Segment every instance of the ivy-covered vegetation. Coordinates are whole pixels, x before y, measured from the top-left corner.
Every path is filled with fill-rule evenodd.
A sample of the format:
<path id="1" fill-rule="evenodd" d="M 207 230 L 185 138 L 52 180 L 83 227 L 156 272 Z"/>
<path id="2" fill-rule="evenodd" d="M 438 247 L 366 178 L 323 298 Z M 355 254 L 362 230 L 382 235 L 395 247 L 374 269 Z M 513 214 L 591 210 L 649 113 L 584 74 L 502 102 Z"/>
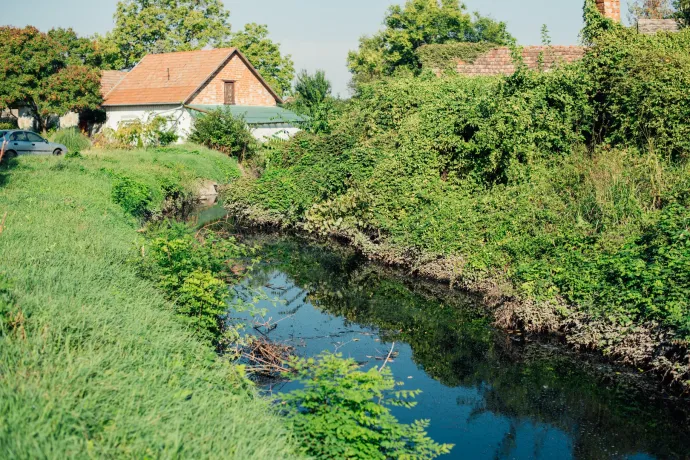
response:
<path id="1" fill-rule="evenodd" d="M 690 216 L 689 114 L 690 32 L 644 36 L 602 18 L 588 0 L 584 38 L 592 42 L 583 61 L 543 73 L 520 68 L 514 76 L 477 79 L 460 76 L 390 78 L 358 85 L 356 96 L 323 134 L 304 133 L 270 152 L 268 167 L 260 179 L 245 179 L 232 188 L 229 204 L 260 221 L 299 226 L 309 231 L 348 238 L 365 251 L 388 262 L 403 263 L 434 277 L 455 280 L 467 286 L 487 286 L 486 280 L 497 282 L 504 294 L 554 305 L 562 319 L 583 311 L 588 318 L 614 325 L 617 331 L 634 326 L 658 324 L 677 334 L 676 339 L 690 339 L 690 253 L 688 224 Z M 615 353 L 615 339 L 592 335 L 592 343 Z"/>

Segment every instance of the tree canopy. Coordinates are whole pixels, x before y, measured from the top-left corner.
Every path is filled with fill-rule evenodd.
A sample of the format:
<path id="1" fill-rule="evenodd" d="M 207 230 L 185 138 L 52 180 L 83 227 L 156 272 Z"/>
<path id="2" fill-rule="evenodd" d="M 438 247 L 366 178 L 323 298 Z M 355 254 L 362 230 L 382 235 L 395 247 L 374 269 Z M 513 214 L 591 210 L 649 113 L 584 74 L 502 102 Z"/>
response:
<path id="1" fill-rule="evenodd" d="M 481 16 L 477 13 L 471 14 L 466 11 L 465 5 L 457 0 L 412 0 L 408 0 L 404 6 L 394 5 L 390 7 L 384 20 L 384 29 L 372 37 L 361 37 L 359 50 L 350 52 L 348 56 L 348 66 L 357 81 L 364 81 L 402 71 L 418 72 L 421 66 L 415 51 L 422 45 L 464 42 L 489 42 L 502 45 L 510 43 L 514 40 L 507 31 L 505 23 Z"/>
<path id="2" fill-rule="evenodd" d="M 199 49 L 224 43 L 229 39 L 231 29 L 229 21 L 229 11 L 225 9 L 221 0 L 119 0 L 114 17 L 116 23 L 115 28 L 104 37 L 98 37 L 99 46 L 107 56 L 106 62 L 108 67 L 115 69 L 125 69 L 133 66 L 147 54 Z"/>
<path id="3" fill-rule="evenodd" d="M 304 107 L 307 113 L 321 104 L 331 95 L 332 87 L 330 81 L 328 81 L 323 70 L 318 70 L 311 76 L 306 70 L 302 70 L 298 75 L 295 85 L 296 103 Z"/>
<path id="4" fill-rule="evenodd" d="M 290 55 L 282 55 L 280 51 L 280 45 L 268 38 L 269 32 L 267 26 L 254 23 L 246 24 L 243 30 L 233 34 L 230 41 L 230 45 L 239 49 L 249 60 L 267 82 L 280 94 L 287 94 L 291 88 L 295 73 L 294 64 Z"/>
<path id="5" fill-rule="evenodd" d="M 146 54 L 194 50 L 210 47 L 234 46 L 241 50 L 252 64 L 278 93 L 285 94 L 290 90 L 294 75 L 294 65 L 290 56 L 281 54 L 279 45 L 268 38 L 269 32 L 267 26 L 253 23 L 245 25 L 244 29 L 233 34 L 229 20 L 230 14 L 221 0 L 119 0 L 115 15 L 115 28 L 104 36 L 97 37 L 97 56 L 103 67 L 120 70 L 134 67 Z"/>
<path id="6" fill-rule="evenodd" d="M 669 19 L 674 18 L 678 20 L 681 26 L 687 27 L 690 23 L 690 0 L 632 0 L 629 4 L 629 19 L 632 24 L 640 19 Z"/>
<path id="7" fill-rule="evenodd" d="M 39 130 L 45 129 L 47 118 L 51 115 L 63 115 L 70 111 L 78 111 L 96 108 L 101 103 L 99 70 L 89 65 L 93 50 L 89 49 L 88 42 L 80 39 L 70 30 L 54 30 L 46 34 L 31 26 L 23 29 L 11 27 L 0 27 L 0 107 L 26 106 L 38 125 Z"/>
<path id="8" fill-rule="evenodd" d="M 674 11 L 672 0 L 634 0 L 629 3 L 629 16 L 632 22 L 642 18 L 653 19 L 661 19 L 673 17 Z"/>

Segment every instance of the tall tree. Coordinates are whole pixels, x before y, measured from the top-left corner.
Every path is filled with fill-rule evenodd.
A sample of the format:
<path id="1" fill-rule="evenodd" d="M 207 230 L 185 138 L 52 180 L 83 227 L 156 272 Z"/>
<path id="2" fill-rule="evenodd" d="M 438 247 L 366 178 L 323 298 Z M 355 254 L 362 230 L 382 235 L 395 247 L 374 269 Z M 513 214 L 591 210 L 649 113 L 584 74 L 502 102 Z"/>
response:
<path id="1" fill-rule="evenodd" d="M 402 68 L 417 73 L 421 66 L 415 50 L 423 45 L 462 42 L 490 42 L 500 44 L 507 44 L 513 41 L 503 22 L 498 22 L 475 13 L 474 17 L 467 12 L 465 5 L 457 0 L 415 0 L 408 0 L 404 6 L 395 5 L 390 7 L 384 20 L 384 29 L 374 36 L 361 38 L 359 50 L 350 52 L 348 58 L 348 66 L 356 81 L 360 81 L 392 74 Z"/>
<path id="2" fill-rule="evenodd" d="M 77 111 L 96 108 L 101 103 L 100 88 L 100 74 L 98 70 L 87 65 L 74 50 L 82 46 L 75 43 L 70 46 L 69 41 L 55 39 L 56 34 L 65 38 L 61 31 L 45 35 L 32 26 L 22 29 L 10 27 L 0 27 L 0 107 L 26 107 L 36 122 L 39 130 L 45 130 L 47 119 L 50 115 L 63 115 L 70 111 Z"/>
<path id="3" fill-rule="evenodd" d="M 94 40 L 87 38 L 79 37 L 73 29 L 56 28 L 48 31 L 48 37 L 61 45 L 64 50 L 64 55 L 68 64 L 75 65 L 85 65 L 100 68 L 103 64 L 103 55 L 99 50 Z"/>
<path id="4" fill-rule="evenodd" d="M 329 80 L 327 80 L 324 70 L 318 70 L 311 76 L 306 70 L 302 70 L 298 75 L 295 85 L 296 103 L 304 107 L 308 113 L 312 112 L 315 108 L 322 104 L 325 100 L 331 96 L 332 86 Z"/>
<path id="5" fill-rule="evenodd" d="M 673 3 L 672 0 L 634 0 L 629 3 L 629 19 L 633 23 L 640 19 L 663 19 L 672 17 L 674 13 Z"/>
<path id="6" fill-rule="evenodd" d="M 274 42 L 268 38 L 269 32 L 266 25 L 252 23 L 246 25 L 242 31 L 233 34 L 229 43 L 240 50 L 249 60 L 267 82 L 280 94 L 284 95 L 288 93 L 291 87 L 295 72 L 294 65 L 290 55 L 281 55 L 280 44 Z"/>
<path id="7" fill-rule="evenodd" d="M 146 54 L 199 49 L 209 46 L 215 46 L 227 41 L 230 35 L 229 12 L 224 6 L 221 0 L 120 0 L 117 5 L 115 16 L 115 28 L 104 37 L 98 37 L 99 47 L 106 56 L 107 67 L 118 69 L 130 68 L 143 58 Z"/>
<path id="8" fill-rule="evenodd" d="M 676 11 L 675 16 L 683 27 L 690 27 L 690 0 L 674 0 L 674 7 Z"/>

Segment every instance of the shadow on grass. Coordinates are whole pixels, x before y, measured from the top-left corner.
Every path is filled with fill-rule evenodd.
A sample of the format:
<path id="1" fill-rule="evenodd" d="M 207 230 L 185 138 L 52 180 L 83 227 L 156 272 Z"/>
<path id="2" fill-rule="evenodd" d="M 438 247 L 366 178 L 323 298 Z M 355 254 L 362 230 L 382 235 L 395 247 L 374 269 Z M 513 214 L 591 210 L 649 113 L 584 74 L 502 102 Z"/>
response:
<path id="1" fill-rule="evenodd" d="M 9 182 L 9 178 L 11 169 L 12 169 L 18 165 L 18 162 L 16 158 L 3 158 L 0 164 L 0 188 L 4 187 Z"/>

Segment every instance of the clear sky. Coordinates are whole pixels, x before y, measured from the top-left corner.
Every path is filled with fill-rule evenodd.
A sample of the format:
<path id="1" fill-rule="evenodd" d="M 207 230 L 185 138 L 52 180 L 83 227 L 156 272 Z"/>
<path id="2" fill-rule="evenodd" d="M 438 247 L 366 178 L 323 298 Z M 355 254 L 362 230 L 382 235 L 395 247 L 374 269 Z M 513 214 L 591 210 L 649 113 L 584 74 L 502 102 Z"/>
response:
<path id="1" fill-rule="evenodd" d="M 390 0 L 223 0 L 231 14 L 231 22 L 235 30 L 242 28 L 245 23 L 252 22 L 267 24 L 274 40 L 281 43 L 283 52 L 291 54 L 297 70 L 304 68 L 310 71 L 323 68 L 332 82 L 336 93 L 347 95 L 347 84 L 350 78 L 346 65 L 347 52 L 357 47 L 359 36 L 373 34 L 380 29 L 385 10 L 392 4 L 405 2 Z M 468 9 L 507 22 L 509 30 L 522 45 L 540 44 L 540 30 L 543 23 L 549 27 L 553 44 L 577 44 L 579 31 L 582 25 L 582 0 L 465 0 Z M 72 27 L 81 35 L 103 34 L 113 27 L 113 14 L 118 0 L 0 0 L 0 24 L 18 26 L 33 25 L 42 30 L 58 27 Z M 622 11 L 627 11 L 626 0 L 622 0 Z"/>

